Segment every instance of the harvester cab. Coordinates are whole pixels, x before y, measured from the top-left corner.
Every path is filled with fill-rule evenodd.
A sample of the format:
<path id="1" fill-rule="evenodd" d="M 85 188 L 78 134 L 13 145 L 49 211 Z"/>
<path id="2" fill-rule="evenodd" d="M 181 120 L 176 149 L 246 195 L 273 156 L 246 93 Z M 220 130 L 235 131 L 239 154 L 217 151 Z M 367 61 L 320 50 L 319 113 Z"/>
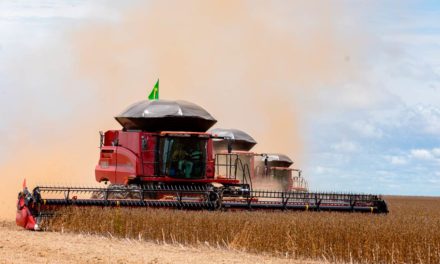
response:
<path id="1" fill-rule="evenodd" d="M 169 131 L 155 132 L 133 131 L 107 131 L 102 138 L 100 159 L 95 169 L 95 174 L 97 182 L 108 182 L 112 185 L 173 185 L 177 184 L 196 185 L 205 185 L 215 183 L 227 186 L 240 186 L 240 179 L 234 174 L 215 174 L 215 158 L 213 152 L 213 137 L 210 133 L 198 132 Z"/>
<path id="2" fill-rule="evenodd" d="M 300 192 L 308 192 L 308 185 L 306 179 L 302 175 L 302 170 L 296 168 L 292 168 L 293 162 L 287 155 L 276 153 L 269 154 L 265 153 L 260 155 L 255 163 L 255 177 L 257 182 L 261 182 L 265 184 L 264 188 L 268 189 L 281 190 L 287 192 L 291 191 Z"/>
<path id="3" fill-rule="evenodd" d="M 257 143 L 250 135 L 241 130 L 216 128 L 210 131 L 215 135 L 222 136 L 214 139 L 214 150 L 216 157 L 216 174 L 221 175 L 233 175 L 238 178 L 242 182 L 249 183 L 254 189 L 261 189 L 290 192 L 290 191 L 303 192 L 308 191 L 307 182 L 302 175 L 302 171 L 295 168 L 290 168 L 293 162 L 288 156 L 281 154 L 260 154 L 250 151 Z"/>
<path id="4" fill-rule="evenodd" d="M 160 138 L 159 142 L 159 166 L 161 175 L 167 175 L 170 177 L 178 179 L 201 179 L 207 177 L 212 177 L 212 159 L 208 159 L 208 145 L 209 137 L 204 134 L 197 135 L 185 133 L 172 133 Z M 207 169 L 207 163 L 209 163 L 211 169 Z"/>

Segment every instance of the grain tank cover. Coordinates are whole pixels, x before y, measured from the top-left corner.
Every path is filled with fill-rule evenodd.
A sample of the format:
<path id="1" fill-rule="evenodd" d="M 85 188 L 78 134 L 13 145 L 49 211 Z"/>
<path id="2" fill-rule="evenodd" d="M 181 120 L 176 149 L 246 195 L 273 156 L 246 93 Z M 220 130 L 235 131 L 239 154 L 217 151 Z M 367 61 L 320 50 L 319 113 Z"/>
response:
<path id="1" fill-rule="evenodd" d="M 143 100 L 132 105 L 115 118 L 126 130 L 139 130 L 155 132 L 156 131 L 181 131 L 204 132 L 206 131 L 217 122 L 205 109 L 193 103 L 181 100 L 174 101 L 166 100 L 157 100 L 151 101 L 147 100 Z"/>
<path id="2" fill-rule="evenodd" d="M 256 145 L 257 143 L 250 135 L 243 131 L 236 129 L 228 129 L 217 128 L 210 130 L 210 134 L 220 137 L 226 137 L 231 139 L 232 146 L 233 150 L 245 151 L 249 151 L 252 147 Z M 228 146 L 228 139 L 214 139 L 214 147 L 216 151 L 227 150 Z"/>
<path id="3" fill-rule="evenodd" d="M 267 155 L 262 157 L 263 161 L 267 156 L 267 161 L 269 166 L 274 167 L 289 167 L 294 163 L 287 155 L 275 153 L 271 153 L 273 154 L 265 154 Z"/>

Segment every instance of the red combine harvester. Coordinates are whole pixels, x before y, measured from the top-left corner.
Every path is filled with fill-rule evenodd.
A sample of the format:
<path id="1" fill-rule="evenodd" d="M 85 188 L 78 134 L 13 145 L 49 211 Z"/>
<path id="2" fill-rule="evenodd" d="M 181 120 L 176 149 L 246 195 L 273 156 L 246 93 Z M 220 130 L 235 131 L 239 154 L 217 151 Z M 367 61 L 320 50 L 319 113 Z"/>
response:
<path id="1" fill-rule="evenodd" d="M 95 175 L 97 182 L 111 183 L 107 188 L 61 187 L 37 186 L 30 192 L 24 182 L 23 189 L 18 196 L 16 224 L 27 229 L 39 230 L 41 219 L 51 216 L 57 210 L 66 206 L 102 206 L 153 207 L 198 210 L 276 210 L 296 210 L 388 213 L 386 201 L 376 195 L 328 193 L 318 193 L 308 192 L 307 185 L 299 170 L 290 168 L 293 162 L 286 155 L 274 154 L 257 154 L 249 151 L 257 142 L 243 131 L 231 129 L 216 129 L 206 132 L 216 121 L 209 113 L 197 105 L 183 101 L 155 100 L 135 103 L 115 119 L 123 126 L 123 130 L 110 130 L 101 134 L 99 161 L 95 169 Z M 257 190 L 263 187 L 270 190 Z"/>

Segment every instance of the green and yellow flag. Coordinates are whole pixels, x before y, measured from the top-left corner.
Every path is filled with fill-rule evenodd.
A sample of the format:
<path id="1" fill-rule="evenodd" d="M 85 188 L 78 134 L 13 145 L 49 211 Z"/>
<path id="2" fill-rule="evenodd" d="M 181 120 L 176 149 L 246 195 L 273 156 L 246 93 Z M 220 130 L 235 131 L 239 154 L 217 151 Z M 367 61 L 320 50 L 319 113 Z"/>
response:
<path id="1" fill-rule="evenodd" d="M 159 98 L 159 79 L 158 79 L 154 87 L 150 93 L 148 97 L 149 100 L 158 100 Z"/>

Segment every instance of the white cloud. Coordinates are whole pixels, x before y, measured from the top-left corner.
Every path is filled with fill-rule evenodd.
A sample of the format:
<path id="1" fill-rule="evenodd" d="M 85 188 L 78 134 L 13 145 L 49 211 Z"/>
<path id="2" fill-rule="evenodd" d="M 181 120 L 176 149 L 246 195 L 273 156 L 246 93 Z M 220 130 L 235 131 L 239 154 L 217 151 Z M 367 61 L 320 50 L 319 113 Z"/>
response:
<path id="1" fill-rule="evenodd" d="M 59 2 L 33 3 L 29 1 L 13 1 L 9 2 L 1 2 L 0 16 L 3 18 L 13 19 L 28 18 L 51 18 L 55 17 L 76 18 L 84 17 L 84 16 L 88 9 L 82 6 L 74 5 L 67 3 Z"/>
<path id="2" fill-rule="evenodd" d="M 436 148 L 432 149 L 432 154 L 436 157 L 440 158 L 440 148 Z"/>
<path id="3" fill-rule="evenodd" d="M 355 152 L 359 150 L 359 146 L 354 142 L 350 141 L 341 141 L 341 142 L 334 144 L 330 147 L 334 150 L 340 152 L 346 152 L 350 153 Z"/>
<path id="4" fill-rule="evenodd" d="M 430 160 L 434 159 L 434 157 L 429 150 L 423 149 L 415 149 L 411 150 L 411 156 L 418 159 L 426 160 Z"/>
<path id="5" fill-rule="evenodd" d="M 440 161 L 440 148 L 435 148 L 431 149 L 414 149 L 410 151 L 411 158 L 412 157 L 417 159 L 426 160 L 436 160 Z"/>
<path id="6" fill-rule="evenodd" d="M 417 111 L 424 124 L 424 131 L 431 134 L 440 135 L 440 109 L 439 109 L 435 107 L 417 106 Z"/>
<path id="7" fill-rule="evenodd" d="M 433 105 L 419 105 L 421 104 L 413 106 L 403 105 L 403 107 L 397 107 L 391 111 L 387 112 L 383 111 L 380 115 L 375 117 L 376 121 L 373 125 L 377 127 L 382 127 L 384 130 L 389 129 L 394 129 L 405 130 L 407 134 L 411 132 L 419 134 L 425 134 L 428 136 L 440 136 L 440 108 Z"/>
<path id="8" fill-rule="evenodd" d="M 440 183 L 440 179 L 432 178 L 431 178 L 427 180 L 429 183 L 434 184 L 439 184 Z"/>
<path id="9" fill-rule="evenodd" d="M 371 138 L 382 138 L 383 134 L 382 130 L 378 128 L 371 123 L 368 123 L 363 121 L 359 121 L 359 122 L 354 123 L 352 127 L 357 133 L 364 137 Z"/>
<path id="10" fill-rule="evenodd" d="M 317 167 L 313 168 L 313 172 L 317 174 L 327 174 L 335 172 L 335 169 L 327 167 L 321 166 L 315 166 Z"/>
<path id="11" fill-rule="evenodd" d="M 382 38 L 382 40 L 389 42 L 389 41 L 393 42 L 397 42 L 406 45 L 428 45 L 440 45 L 440 36 L 436 35 L 422 34 L 418 34 L 415 33 L 411 34 L 401 34 L 389 35 Z"/>
<path id="12" fill-rule="evenodd" d="M 36 1 L 18 0 L 16 1 L 0 1 L 0 17 L 3 19 L 39 19 L 62 18 L 84 19 L 93 17 L 94 18 L 109 20 L 114 20 L 118 15 L 118 8 L 124 7 L 122 3 L 112 3 L 112 5 L 105 4 L 105 1 L 88 1 L 84 0 L 74 1 L 58 1 L 44 0 Z"/>
<path id="13" fill-rule="evenodd" d="M 399 156 L 386 156 L 386 159 L 393 165 L 403 165 L 407 164 L 407 159 L 405 157 Z"/>

